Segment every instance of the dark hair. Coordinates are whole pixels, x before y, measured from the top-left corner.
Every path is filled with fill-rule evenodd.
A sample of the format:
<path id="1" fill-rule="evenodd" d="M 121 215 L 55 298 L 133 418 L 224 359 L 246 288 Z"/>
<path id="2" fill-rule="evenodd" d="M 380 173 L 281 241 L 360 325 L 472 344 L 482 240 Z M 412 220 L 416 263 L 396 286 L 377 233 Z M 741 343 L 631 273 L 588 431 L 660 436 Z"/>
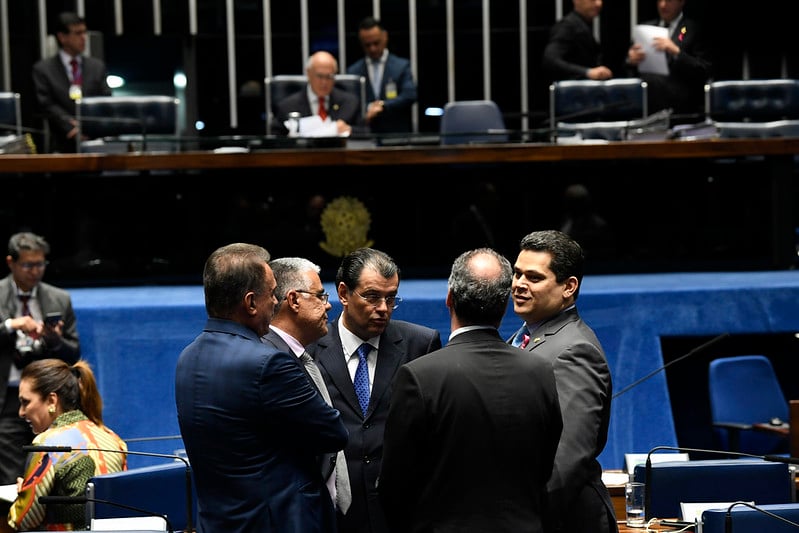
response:
<path id="1" fill-rule="evenodd" d="M 71 26 L 79 24 L 86 24 L 85 19 L 74 12 L 63 12 L 58 15 L 56 24 L 55 33 L 69 34 L 71 30 Z"/>
<path id="2" fill-rule="evenodd" d="M 448 281 L 448 287 L 452 297 L 453 310 L 460 320 L 470 325 L 479 324 L 489 324 L 498 327 L 507 310 L 507 306 L 510 295 L 513 275 L 512 267 L 508 259 L 492 249 L 483 247 L 465 252 L 454 261 Z M 501 268 L 499 275 L 488 277 L 474 269 L 473 259 L 481 255 L 488 255 L 495 259 Z"/>
<path id="3" fill-rule="evenodd" d="M 349 289 L 355 289 L 359 283 L 362 271 L 366 268 L 373 269 L 385 278 L 392 278 L 396 273 L 399 282 L 400 274 L 400 269 L 391 257 L 387 254 L 381 251 L 371 248 L 359 248 L 344 257 L 336 273 L 336 286 L 343 282 Z"/>
<path id="4" fill-rule="evenodd" d="M 230 318 L 247 292 L 262 293 L 266 284 L 266 271 L 263 264 L 268 264 L 270 257 L 269 252 L 261 246 L 244 243 L 234 243 L 219 248 L 210 255 L 205 264 L 203 274 L 203 280 L 206 309 L 209 317 L 220 318 Z"/>
<path id="5" fill-rule="evenodd" d="M 584 272 L 584 254 L 580 245 L 573 239 L 565 233 L 555 230 L 544 230 L 530 233 L 522 238 L 520 244 L 521 250 L 543 251 L 549 253 L 551 257 L 549 269 L 555 274 L 557 283 L 561 283 L 573 275 L 578 281 L 578 287 L 574 294 L 575 301 L 578 295 Z"/>
<path id="6" fill-rule="evenodd" d="M 56 393 L 64 411 L 69 411 L 79 409 L 91 420 L 96 424 L 102 426 L 102 412 L 103 406 L 94 375 L 89 364 L 82 359 L 71 366 L 59 359 L 49 358 L 33 361 L 24 367 L 21 374 L 21 380 L 28 380 L 33 392 L 44 398 L 51 393 Z"/>
<path id="7" fill-rule="evenodd" d="M 358 28 L 360 30 L 368 30 L 377 27 L 381 30 L 385 30 L 385 29 L 380 20 L 372 16 L 367 16 L 362 19 L 359 23 Z"/>
<path id="8" fill-rule="evenodd" d="M 14 261 L 19 259 L 21 252 L 26 251 L 43 252 L 46 256 L 50 251 L 50 247 L 47 241 L 42 237 L 31 232 L 20 232 L 11 236 L 8 243 L 8 253 Z"/>

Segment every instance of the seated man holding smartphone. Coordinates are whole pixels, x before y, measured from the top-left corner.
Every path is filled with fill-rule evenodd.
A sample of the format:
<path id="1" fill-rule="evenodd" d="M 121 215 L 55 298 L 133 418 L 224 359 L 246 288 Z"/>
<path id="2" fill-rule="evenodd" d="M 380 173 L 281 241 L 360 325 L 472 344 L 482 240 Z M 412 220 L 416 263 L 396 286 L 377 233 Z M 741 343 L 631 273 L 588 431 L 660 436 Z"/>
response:
<path id="1" fill-rule="evenodd" d="M 10 236 L 6 261 L 11 273 L 0 281 L 0 485 L 13 484 L 22 475 L 26 456 L 20 446 L 31 443 L 33 436 L 30 426 L 19 414 L 19 381 L 22 368 L 35 359 L 58 358 L 71 365 L 80 359 L 80 348 L 75 315 L 69 293 L 65 290 L 43 282 L 50 246 L 43 237 L 29 232 L 21 232 Z M 8 511 L 1 506 L 0 512 Z"/>

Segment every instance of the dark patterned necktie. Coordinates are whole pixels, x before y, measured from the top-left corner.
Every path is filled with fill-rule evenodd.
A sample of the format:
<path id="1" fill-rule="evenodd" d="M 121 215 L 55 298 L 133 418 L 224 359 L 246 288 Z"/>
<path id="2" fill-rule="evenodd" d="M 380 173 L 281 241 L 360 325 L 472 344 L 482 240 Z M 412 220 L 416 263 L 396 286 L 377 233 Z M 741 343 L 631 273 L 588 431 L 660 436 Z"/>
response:
<path id="1" fill-rule="evenodd" d="M 30 299 L 31 295 L 25 295 L 21 294 L 17 296 L 21 302 L 21 316 L 32 316 L 28 303 Z"/>
<path id="2" fill-rule="evenodd" d="M 354 379 L 354 384 L 355 390 L 364 417 L 368 409 L 370 393 L 369 386 L 369 380 L 367 360 L 368 355 L 372 348 L 369 343 L 363 343 L 357 350 L 359 360 Z"/>

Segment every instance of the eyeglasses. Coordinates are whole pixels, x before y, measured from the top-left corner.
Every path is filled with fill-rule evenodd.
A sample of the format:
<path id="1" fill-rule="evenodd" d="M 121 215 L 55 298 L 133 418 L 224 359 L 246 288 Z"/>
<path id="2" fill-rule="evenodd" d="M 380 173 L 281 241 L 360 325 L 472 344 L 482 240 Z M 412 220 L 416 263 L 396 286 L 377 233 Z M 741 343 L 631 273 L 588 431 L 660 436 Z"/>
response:
<path id="1" fill-rule="evenodd" d="M 326 74 L 313 72 L 313 76 L 316 78 L 320 80 L 333 81 L 335 80 L 335 74 Z"/>
<path id="2" fill-rule="evenodd" d="M 397 296 L 392 296 L 382 297 L 374 294 L 362 295 L 356 291 L 353 290 L 353 292 L 372 306 L 376 308 L 381 304 L 381 302 L 385 301 L 387 307 L 391 309 L 396 309 L 402 301 L 402 298 Z"/>
<path id="3" fill-rule="evenodd" d="M 312 295 L 321 300 L 325 304 L 327 304 L 329 300 L 329 293 L 323 292 L 318 293 L 304 290 L 296 289 L 295 291 L 299 293 L 307 294 Z"/>
<path id="4" fill-rule="evenodd" d="M 49 261 L 42 261 L 40 262 L 19 262 L 18 264 L 21 268 L 25 270 L 42 269 L 46 267 L 49 263 Z"/>

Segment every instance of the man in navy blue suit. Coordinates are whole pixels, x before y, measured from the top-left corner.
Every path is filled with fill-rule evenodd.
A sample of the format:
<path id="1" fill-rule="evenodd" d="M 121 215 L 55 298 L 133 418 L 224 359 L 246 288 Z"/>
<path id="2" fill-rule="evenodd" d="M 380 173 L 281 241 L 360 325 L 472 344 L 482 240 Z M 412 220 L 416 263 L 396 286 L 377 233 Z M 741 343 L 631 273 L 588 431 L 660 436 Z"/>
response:
<path id="1" fill-rule="evenodd" d="M 417 88 L 412 74 L 409 60 L 390 53 L 387 48 L 388 40 L 388 33 L 379 20 L 372 17 L 366 17 L 359 24 L 358 37 L 366 56 L 358 60 L 347 68 L 347 73 L 366 77 L 368 81 L 366 90 L 368 102 L 366 120 L 369 130 L 374 133 L 408 132 L 412 130 L 411 108 L 417 99 Z"/>
<path id="2" fill-rule="evenodd" d="M 329 532 L 335 525 L 330 496 L 320 473 L 318 456 L 342 449 L 347 441 L 347 430 L 338 411 L 327 404 L 308 379 L 294 355 L 260 341 L 267 332 L 277 304 L 275 276 L 269 265 L 270 255 L 263 247 L 235 242 L 218 249 L 205 262 L 203 281 L 208 319 L 202 333 L 183 350 L 176 364 L 175 393 L 180 430 L 195 477 L 199 511 L 198 532 L 287 533 Z"/>
<path id="3" fill-rule="evenodd" d="M 351 506 L 346 514 L 338 513 L 338 533 L 384 533 L 389 530 L 379 501 L 376 485 L 382 461 L 383 436 L 395 373 L 401 365 L 442 347 L 439 331 L 431 328 L 391 318 L 393 311 L 399 304 L 400 271 L 393 259 L 384 252 L 371 248 L 359 248 L 343 258 L 336 275 L 337 296 L 343 307 L 342 314 L 330 324 L 326 335 L 307 347 L 307 351 L 313 356 L 324 378 L 333 406 L 341 412 L 350 436 L 345 452 L 352 494 Z M 355 385 L 361 370 L 365 370 L 367 403 L 361 404 Z"/>

